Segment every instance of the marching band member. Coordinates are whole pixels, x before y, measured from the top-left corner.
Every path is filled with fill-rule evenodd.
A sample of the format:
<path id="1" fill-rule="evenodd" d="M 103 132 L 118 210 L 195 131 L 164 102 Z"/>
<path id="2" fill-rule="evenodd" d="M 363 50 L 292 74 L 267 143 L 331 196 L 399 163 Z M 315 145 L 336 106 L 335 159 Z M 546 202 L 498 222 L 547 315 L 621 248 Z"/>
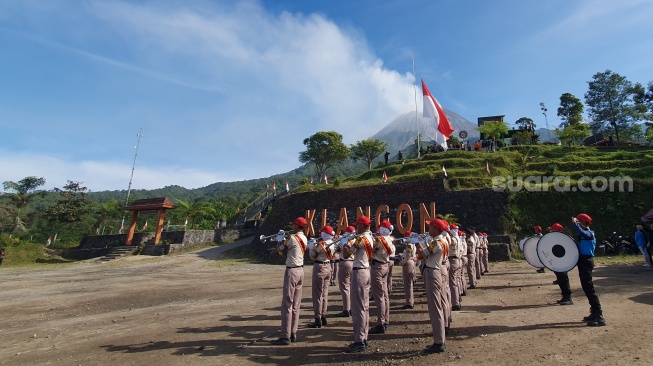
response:
<path id="1" fill-rule="evenodd" d="M 557 272 L 553 271 L 556 276 L 556 283 L 560 287 L 562 298 L 556 302 L 561 305 L 573 305 L 571 294 L 570 284 L 567 272 Z M 563 227 L 560 223 L 555 223 L 548 227 L 548 232 L 563 232 Z"/>
<path id="2" fill-rule="evenodd" d="M 379 229 L 379 234 L 374 242 L 370 273 L 372 293 L 377 310 L 377 324 L 369 330 L 369 334 L 381 334 L 386 332 L 389 322 L 390 308 L 388 286 L 388 277 L 390 257 L 394 253 L 395 249 L 393 242 L 393 238 L 390 234 L 394 228 L 388 220 L 381 221 Z"/>
<path id="3" fill-rule="evenodd" d="M 394 260 L 393 260 L 396 255 L 396 249 L 395 245 L 392 245 L 392 252 L 389 257 L 390 259 L 388 262 L 388 271 L 387 282 L 388 294 L 392 293 L 393 284 L 393 280 L 392 276 L 394 264 L 395 264 Z M 391 244 L 393 242 L 394 238 L 393 236 L 390 236 L 391 240 Z"/>
<path id="4" fill-rule="evenodd" d="M 416 270 L 415 263 L 416 259 L 415 255 L 416 251 L 415 245 L 418 241 L 417 236 L 410 231 L 406 231 L 403 236 L 409 240 L 400 256 L 401 258 L 399 265 L 402 266 L 402 273 L 406 303 L 402 308 L 405 309 L 414 309 L 414 294 L 413 290 L 416 279 Z"/>
<path id="5" fill-rule="evenodd" d="M 352 226 L 348 226 L 345 230 L 345 232 L 338 244 L 337 250 L 338 250 L 341 258 L 338 264 L 338 271 L 337 275 L 339 288 L 342 297 L 343 311 L 335 315 L 337 317 L 347 317 L 351 316 L 351 305 L 350 290 L 352 271 L 354 259 L 352 253 L 345 254 L 343 247 L 347 245 L 354 240 L 350 237 L 355 234 L 356 229 Z"/>
<path id="6" fill-rule="evenodd" d="M 343 248 L 345 255 L 353 254 L 354 258 L 351 285 L 351 313 L 353 326 L 354 340 L 346 349 L 345 352 L 350 353 L 363 352 L 368 346 L 367 340 L 369 328 L 369 303 L 370 277 L 369 264 L 372 258 L 372 253 L 374 240 L 370 231 L 371 221 L 369 217 L 365 216 L 361 216 L 353 223 L 356 228 L 357 238 Z"/>
<path id="7" fill-rule="evenodd" d="M 460 242 L 460 255 L 462 267 L 460 268 L 461 284 L 462 284 L 461 291 L 461 296 L 466 296 L 467 283 L 465 274 L 468 264 L 468 248 L 465 231 L 464 231 L 459 228 L 459 233 L 458 231 Z"/>
<path id="8" fill-rule="evenodd" d="M 459 242 L 458 231 L 458 226 L 454 224 L 450 224 L 449 228 L 449 232 L 451 239 L 451 245 L 449 249 L 449 254 L 448 258 L 450 267 L 449 274 L 449 281 L 451 296 L 451 309 L 455 311 L 461 310 L 460 298 L 461 294 L 460 281 L 460 270 L 461 266 Z"/>
<path id="9" fill-rule="evenodd" d="M 475 254 L 475 260 L 474 264 L 475 268 L 475 276 L 476 280 L 480 280 L 482 275 L 481 263 L 482 257 L 481 259 L 482 253 L 482 242 L 477 233 L 475 229 L 472 226 L 470 229 L 471 236 L 473 236 L 475 240 L 476 244 L 475 249 L 476 249 Z"/>
<path id="10" fill-rule="evenodd" d="M 304 217 L 299 217 L 289 224 L 293 225 L 292 232 L 286 240 L 284 240 L 284 235 L 277 235 L 276 239 L 277 243 L 276 251 L 280 254 L 286 253 L 286 268 L 284 276 L 284 280 L 281 310 L 281 333 L 280 338 L 270 342 L 274 345 L 287 345 L 297 340 L 296 335 L 299 319 L 299 314 L 302 296 L 302 289 L 304 277 L 304 271 L 303 266 L 304 256 L 307 246 L 307 240 L 303 231 L 307 225 L 307 221 Z"/>
<path id="11" fill-rule="evenodd" d="M 483 274 L 484 273 L 489 273 L 489 245 L 488 234 L 484 232 L 483 235 L 483 257 L 482 266 L 484 270 Z"/>
<path id="12" fill-rule="evenodd" d="M 476 249 L 478 242 L 478 238 L 473 235 L 476 230 L 472 227 L 469 228 L 470 235 L 466 237 L 467 243 L 467 257 L 468 261 L 467 266 L 467 272 L 469 280 L 469 285 L 468 289 L 476 289 L 476 268 L 475 264 L 476 260 Z"/>
<path id="13" fill-rule="evenodd" d="M 335 250 L 338 248 L 338 241 L 336 241 L 333 246 L 334 246 L 334 250 L 333 259 L 331 262 L 331 271 L 330 286 L 335 286 L 336 284 L 338 273 L 340 258 L 341 260 L 340 251 Z"/>
<path id="14" fill-rule="evenodd" d="M 577 264 L 581 285 L 590 305 L 590 314 L 582 319 L 586 321 L 588 326 L 603 326 L 606 324 L 603 316 L 600 302 L 593 285 L 592 273 L 594 266 L 594 252 L 596 244 L 596 239 L 594 231 L 589 228 L 592 223 L 591 217 L 584 213 L 582 213 L 572 218 L 572 226 L 578 235 L 578 239 L 579 259 Z"/>
<path id="15" fill-rule="evenodd" d="M 543 236 L 541 226 L 537 225 L 533 227 L 535 234 L 534 236 L 541 237 Z M 538 268 L 537 273 L 545 273 L 545 267 L 540 267 L 542 268 Z"/>
<path id="16" fill-rule="evenodd" d="M 443 247 L 444 253 L 443 253 L 441 270 L 442 282 L 442 299 L 445 323 L 445 334 L 448 334 L 452 320 L 451 313 L 451 294 L 449 280 L 449 261 L 448 259 L 451 242 L 451 238 L 448 233 L 449 225 L 446 220 L 441 220 L 445 222 L 446 226 L 445 230 L 441 234 L 444 239 L 443 242 Z"/>
<path id="17" fill-rule="evenodd" d="M 312 298 L 315 321 L 308 326 L 311 328 L 320 328 L 327 325 L 326 314 L 328 303 L 328 289 L 331 276 L 331 268 L 330 264 L 333 257 L 334 250 L 333 243 L 335 232 L 331 226 L 327 225 L 320 229 L 320 239 L 316 242 L 312 240 L 312 249 L 309 244 L 309 253 L 310 259 L 314 261 L 312 276 Z"/>
<path id="18" fill-rule="evenodd" d="M 440 268 L 442 265 L 445 249 L 444 238 L 441 233 L 447 229 L 446 222 L 437 218 L 427 222 L 429 229 L 429 233 L 432 238 L 424 246 L 421 242 L 417 248 L 417 254 L 425 258 L 425 268 L 423 273 L 430 321 L 432 326 L 434 343 L 430 346 L 426 348 L 425 352 L 430 353 L 438 353 L 446 351 L 445 338 L 445 326 L 447 322 L 445 318 L 442 300 L 443 282 Z"/>

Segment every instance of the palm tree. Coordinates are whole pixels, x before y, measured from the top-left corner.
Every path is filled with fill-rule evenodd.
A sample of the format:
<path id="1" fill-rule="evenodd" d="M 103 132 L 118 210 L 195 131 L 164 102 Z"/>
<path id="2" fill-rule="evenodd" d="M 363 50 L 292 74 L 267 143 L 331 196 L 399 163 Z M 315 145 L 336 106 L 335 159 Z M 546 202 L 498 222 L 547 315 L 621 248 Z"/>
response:
<path id="1" fill-rule="evenodd" d="M 216 211 L 209 202 L 197 202 L 191 203 L 181 200 L 177 200 L 177 205 L 181 210 L 181 212 L 184 216 L 189 218 L 190 223 L 192 228 L 195 219 L 199 217 L 208 216 L 213 219 Z"/>
<path id="2" fill-rule="evenodd" d="M 32 176 L 24 178 L 17 182 L 9 181 L 2 182 L 4 189 L 13 191 L 13 193 L 7 193 L 2 196 L 9 199 L 9 205 L 5 208 L 11 218 L 12 224 L 12 231 L 28 231 L 22 218 L 23 213 L 22 210 L 28 206 L 35 197 L 45 195 L 46 191 L 36 191 L 37 188 L 45 184 L 45 179 Z"/>
<path id="3" fill-rule="evenodd" d="M 509 128 L 507 124 L 503 121 L 490 121 L 485 123 L 485 124 L 481 126 L 476 128 L 476 130 L 487 136 L 491 138 L 493 142 L 492 151 L 495 152 L 496 150 L 496 139 L 502 135 L 507 135 Z"/>

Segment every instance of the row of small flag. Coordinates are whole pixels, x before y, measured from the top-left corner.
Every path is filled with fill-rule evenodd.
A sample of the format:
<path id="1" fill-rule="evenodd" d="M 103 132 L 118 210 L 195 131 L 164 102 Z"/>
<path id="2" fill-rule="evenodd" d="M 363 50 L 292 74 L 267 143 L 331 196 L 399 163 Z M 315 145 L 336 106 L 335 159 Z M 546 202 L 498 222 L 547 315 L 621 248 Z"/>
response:
<path id="1" fill-rule="evenodd" d="M 488 174 L 491 174 L 491 170 L 489 165 L 489 161 L 486 161 L 486 170 Z M 384 183 L 387 182 L 387 175 L 385 171 L 383 171 L 382 179 Z M 445 166 L 443 164 L 442 169 L 442 170 L 444 177 L 448 177 Z"/>

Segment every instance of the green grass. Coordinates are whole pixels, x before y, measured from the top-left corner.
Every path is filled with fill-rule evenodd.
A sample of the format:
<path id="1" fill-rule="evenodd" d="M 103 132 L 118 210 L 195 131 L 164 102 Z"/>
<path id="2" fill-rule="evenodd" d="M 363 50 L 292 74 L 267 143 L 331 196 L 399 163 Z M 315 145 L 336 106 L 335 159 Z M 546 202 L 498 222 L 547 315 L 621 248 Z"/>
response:
<path id="1" fill-rule="evenodd" d="M 5 248 L 5 258 L 1 267 L 20 267 L 31 266 L 37 264 L 46 264 L 51 265 L 56 264 L 69 263 L 73 262 L 54 254 L 54 251 L 46 249 L 42 244 L 21 244 L 17 246 L 10 246 Z"/>

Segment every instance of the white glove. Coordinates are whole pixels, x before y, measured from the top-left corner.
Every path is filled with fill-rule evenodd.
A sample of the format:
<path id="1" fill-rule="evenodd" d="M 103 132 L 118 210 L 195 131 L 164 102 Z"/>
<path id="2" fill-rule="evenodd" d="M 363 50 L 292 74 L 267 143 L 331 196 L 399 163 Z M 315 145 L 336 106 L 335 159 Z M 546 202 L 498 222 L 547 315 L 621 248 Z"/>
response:
<path id="1" fill-rule="evenodd" d="M 285 232 L 284 232 L 281 230 L 277 235 L 275 238 L 275 241 L 279 242 L 283 242 L 285 238 Z"/>

